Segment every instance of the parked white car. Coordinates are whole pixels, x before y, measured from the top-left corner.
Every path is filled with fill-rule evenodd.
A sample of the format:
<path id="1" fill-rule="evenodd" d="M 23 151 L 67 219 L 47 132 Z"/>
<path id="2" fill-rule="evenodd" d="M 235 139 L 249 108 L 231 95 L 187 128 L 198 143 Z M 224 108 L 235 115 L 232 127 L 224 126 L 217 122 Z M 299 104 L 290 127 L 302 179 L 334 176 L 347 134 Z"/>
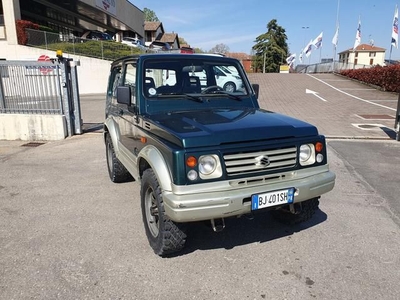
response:
<path id="1" fill-rule="evenodd" d="M 213 70 L 215 77 L 216 84 L 224 90 L 231 93 L 239 91 L 243 88 L 243 83 L 236 69 L 236 75 L 234 72 L 228 73 L 228 71 L 224 71 L 223 68 L 228 68 L 224 66 L 214 66 Z M 163 75 L 163 84 L 172 86 L 176 84 L 175 71 L 169 71 Z M 195 72 L 189 74 L 199 78 L 201 87 L 202 90 L 207 87 L 207 75 L 205 71 Z"/>
<path id="2" fill-rule="evenodd" d="M 226 70 L 222 69 L 227 67 L 219 66 L 215 66 L 214 68 L 214 72 L 216 76 L 216 81 L 218 86 L 222 87 L 225 91 L 231 92 L 235 92 L 237 90 L 241 89 L 243 85 L 243 83 L 238 73 L 235 74 L 231 72 L 229 74 L 229 71 L 224 71 Z"/>
<path id="3" fill-rule="evenodd" d="M 133 47 L 140 48 L 141 50 L 145 50 L 146 48 L 139 39 L 131 37 L 124 37 L 121 42 L 123 44 Z"/>

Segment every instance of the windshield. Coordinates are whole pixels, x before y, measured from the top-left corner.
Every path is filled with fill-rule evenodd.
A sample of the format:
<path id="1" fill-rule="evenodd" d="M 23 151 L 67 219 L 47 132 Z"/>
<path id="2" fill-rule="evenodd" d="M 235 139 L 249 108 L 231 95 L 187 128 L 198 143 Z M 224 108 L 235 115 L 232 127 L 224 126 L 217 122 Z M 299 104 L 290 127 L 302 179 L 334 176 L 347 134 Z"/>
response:
<path id="1" fill-rule="evenodd" d="M 236 95 L 247 95 L 247 91 L 237 65 L 230 63 L 227 64 L 224 60 L 219 61 L 211 60 L 188 60 L 177 59 L 168 61 L 148 61 L 145 65 L 145 79 L 144 94 L 148 97 L 163 96 L 192 93 L 197 94 L 213 94 L 216 90 L 224 91 Z M 230 69 L 236 70 L 236 72 L 226 72 Z"/>
<path id="2" fill-rule="evenodd" d="M 178 57 L 172 56 L 167 58 L 157 59 L 149 59 L 145 61 L 143 70 L 145 79 L 142 89 L 143 93 L 147 100 L 146 110 L 150 112 L 163 111 L 167 109 L 176 110 L 180 110 L 185 108 L 196 109 L 201 109 L 215 107 L 229 107 L 232 105 L 248 106 L 244 100 L 249 99 L 249 88 L 246 84 L 247 80 L 244 76 L 243 69 L 237 60 L 229 59 L 222 57 L 211 57 L 207 55 L 186 55 Z M 231 103 L 236 101 L 236 105 Z"/>

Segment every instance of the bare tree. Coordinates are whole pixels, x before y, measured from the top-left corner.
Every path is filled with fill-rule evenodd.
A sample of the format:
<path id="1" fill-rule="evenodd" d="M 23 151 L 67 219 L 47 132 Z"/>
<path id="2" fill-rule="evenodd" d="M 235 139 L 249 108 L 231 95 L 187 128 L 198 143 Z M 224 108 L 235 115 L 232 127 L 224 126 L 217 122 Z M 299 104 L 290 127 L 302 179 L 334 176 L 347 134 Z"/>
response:
<path id="1" fill-rule="evenodd" d="M 209 53 L 216 53 L 225 54 L 229 52 L 229 47 L 226 45 L 222 43 L 218 44 L 209 50 Z"/>

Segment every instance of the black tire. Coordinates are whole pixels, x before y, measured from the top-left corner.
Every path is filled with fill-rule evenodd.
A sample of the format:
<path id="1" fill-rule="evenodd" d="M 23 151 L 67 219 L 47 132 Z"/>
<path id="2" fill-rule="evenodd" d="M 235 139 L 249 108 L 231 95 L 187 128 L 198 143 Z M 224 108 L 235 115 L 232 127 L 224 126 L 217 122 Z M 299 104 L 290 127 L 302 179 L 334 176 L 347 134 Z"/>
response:
<path id="1" fill-rule="evenodd" d="M 109 134 L 107 134 L 106 137 L 106 154 L 107 164 L 109 176 L 112 182 L 117 183 L 125 182 L 128 181 L 132 180 L 132 176 L 130 174 L 127 170 L 117 158 L 115 153 L 114 148 L 112 141 L 112 140 Z"/>
<path id="2" fill-rule="evenodd" d="M 161 191 L 158 181 L 152 169 L 146 169 L 143 174 L 141 184 L 141 203 L 142 215 L 147 237 L 150 245 L 156 254 L 160 256 L 165 256 L 182 250 L 185 245 L 186 239 L 186 234 L 183 230 L 183 224 L 171 221 L 165 214 Z"/>
<path id="3" fill-rule="evenodd" d="M 314 214 L 318 208 L 319 204 L 319 198 L 312 198 L 314 199 L 307 200 L 297 204 L 295 204 L 296 213 L 292 213 L 289 208 L 289 206 L 286 206 L 279 209 L 270 211 L 274 218 L 281 222 L 289 225 L 293 225 L 301 223 L 306 221 L 310 219 Z"/>
<path id="4" fill-rule="evenodd" d="M 234 82 L 228 82 L 224 84 L 223 89 L 228 92 L 232 93 L 236 91 L 236 86 Z"/>

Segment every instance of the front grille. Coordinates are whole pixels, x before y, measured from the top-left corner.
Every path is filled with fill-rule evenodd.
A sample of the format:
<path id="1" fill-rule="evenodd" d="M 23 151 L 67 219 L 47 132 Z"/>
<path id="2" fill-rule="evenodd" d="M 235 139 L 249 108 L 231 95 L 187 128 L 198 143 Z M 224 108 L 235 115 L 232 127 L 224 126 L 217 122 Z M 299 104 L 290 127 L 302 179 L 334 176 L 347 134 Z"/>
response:
<path id="1" fill-rule="evenodd" d="M 244 174 L 250 174 L 268 171 L 277 171 L 295 166 L 297 159 L 297 146 L 284 148 L 267 150 L 255 152 L 244 152 L 232 154 L 228 154 L 223 156 L 228 176 L 232 176 Z"/>

